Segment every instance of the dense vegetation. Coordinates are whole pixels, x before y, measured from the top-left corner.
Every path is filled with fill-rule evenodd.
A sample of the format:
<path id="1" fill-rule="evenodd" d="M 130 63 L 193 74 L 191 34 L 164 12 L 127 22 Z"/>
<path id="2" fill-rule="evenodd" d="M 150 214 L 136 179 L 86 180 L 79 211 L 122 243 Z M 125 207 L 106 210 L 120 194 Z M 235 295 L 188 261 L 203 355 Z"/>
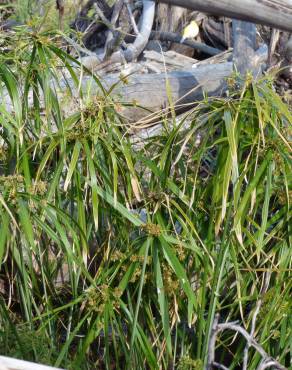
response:
<path id="1" fill-rule="evenodd" d="M 291 317 L 291 193 L 291 111 L 274 91 L 271 76 L 255 83 L 248 79 L 244 81 L 240 92 L 236 85 L 236 76 L 229 80 L 229 96 L 224 99 L 205 99 L 179 121 L 173 112 L 172 119 L 163 119 L 163 131 L 139 145 L 133 143 L 127 124 L 118 113 L 121 102 L 113 101 L 109 92 L 104 90 L 97 97 L 88 97 L 84 92 L 75 100 L 76 112 L 65 117 L 63 109 L 67 99 L 60 100 L 57 90 L 60 80 L 69 100 L 71 85 L 65 82 L 70 78 L 77 88 L 84 73 L 73 59 L 62 50 L 60 35 L 22 29 L 2 36 L 5 50 L 0 57 L 1 100 L 0 113 L 0 354 L 68 368 L 83 369 L 106 368 L 127 369 L 202 369 L 205 364 L 214 316 L 219 313 L 221 322 L 236 321 L 249 331 L 257 308 L 255 337 L 268 353 L 286 366 L 290 365 L 292 348 Z M 223 331 L 216 342 L 216 360 L 233 370 L 241 364 L 246 341 L 243 337 L 230 331 Z M 259 353 L 249 349 L 248 369 L 256 369 L 261 359 Z"/>

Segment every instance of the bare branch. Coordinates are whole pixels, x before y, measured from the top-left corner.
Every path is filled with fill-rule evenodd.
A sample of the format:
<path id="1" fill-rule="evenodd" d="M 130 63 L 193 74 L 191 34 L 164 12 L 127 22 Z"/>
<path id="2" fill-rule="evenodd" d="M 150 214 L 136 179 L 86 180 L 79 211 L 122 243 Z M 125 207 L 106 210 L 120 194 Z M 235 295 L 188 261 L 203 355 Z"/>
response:
<path id="1" fill-rule="evenodd" d="M 223 323 L 217 325 L 217 328 L 213 335 L 216 335 L 221 332 L 225 330 L 231 330 L 239 333 L 247 340 L 250 345 L 251 346 L 256 349 L 256 350 L 263 358 L 265 362 L 265 363 L 272 361 L 275 368 L 281 370 L 287 370 L 286 368 L 277 361 L 269 356 L 260 344 L 258 344 L 255 340 L 245 329 L 240 326 L 236 324 L 230 323 Z M 214 344 L 214 336 L 213 338 L 211 337 Z M 210 350 L 215 350 L 212 348 L 210 348 Z"/>
<path id="2" fill-rule="evenodd" d="M 149 39 L 169 42 L 181 44 L 188 46 L 209 55 L 214 56 L 219 54 L 222 53 L 222 50 L 209 46 L 203 43 L 187 39 L 182 42 L 181 41 L 182 39 L 180 34 L 178 33 L 169 32 L 163 31 L 153 31 L 152 29 Z M 126 42 L 132 42 L 133 38 L 135 37 L 131 35 L 127 35 L 125 39 Z"/>
<path id="3" fill-rule="evenodd" d="M 143 0 L 143 9 L 141 25 L 141 29 L 134 43 L 132 44 L 125 50 L 124 55 L 127 61 L 131 61 L 137 58 L 141 53 L 144 49 L 149 39 L 151 31 L 153 25 L 155 10 L 155 2 L 147 0 Z"/>
<path id="4" fill-rule="evenodd" d="M 119 15 L 123 6 L 123 0 L 117 0 L 114 6 L 113 13 L 112 12 L 111 22 L 110 22 L 113 27 L 115 26 L 117 21 L 119 17 Z M 105 45 L 105 49 L 106 51 L 107 45 L 113 37 L 113 34 L 110 29 L 107 34 L 107 36 Z"/>
<path id="5" fill-rule="evenodd" d="M 289 31 L 290 33 L 292 30 L 292 23 L 291 0 L 231 0 L 183 0 L 155 0 L 158 2 L 169 4 L 193 10 L 196 10 L 219 16 L 219 15 L 237 19 L 245 20 L 249 22 L 264 24 L 273 27 Z"/>
<path id="6" fill-rule="evenodd" d="M 124 0 L 124 5 L 125 3 L 129 16 L 130 22 L 133 28 L 135 34 L 138 35 L 139 33 L 139 31 L 135 20 L 129 3 L 129 0 Z"/>
<path id="7" fill-rule="evenodd" d="M 96 12 L 96 13 L 101 20 L 110 30 L 114 30 L 114 26 L 111 23 L 105 16 L 101 9 L 99 7 L 97 3 L 94 3 L 93 5 Z"/>
<path id="8" fill-rule="evenodd" d="M 213 324 L 212 326 L 210 338 L 208 348 L 208 353 L 206 370 L 212 370 L 212 366 L 215 360 L 215 350 L 216 340 L 218 328 L 219 314 L 216 314 L 214 318 Z"/>
<path id="9" fill-rule="evenodd" d="M 270 65 L 272 61 L 272 58 L 276 48 L 276 46 L 279 40 L 280 36 L 280 30 L 276 29 L 272 29 L 270 42 L 269 47 L 268 64 Z"/>
<path id="10" fill-rule="evenodd" d="M 216 55 L 222 52 L 222 51 L 218 49 L 199 42 L 194 41 L 190 40 L 184 40 L 182 44 L 203 52 L 209 55 Z M 181 43 L 181 35 L 176 33 L 168 32 L 152 31 L 150 35 L 151 40 L 152 39 L 158 39 L 161 41 L 170 41 L 176 43 Z"/>
<path id="11" fill-rule="evenodd" d="M 258 368 L 256 369 L 259 370 L 263 370 L 269 368 L 273 366 L 277 368 L 278 370 L 277 363 L 278 365 L 277 361 L 264 359 L 260 364 Z"/>
<path id="12" fill-rule="evenodd" d="M 228 368 L 223 365 L 216 362 L 213 362 L 213 366 L 214 366 L 220 369 L 225 370 L 229 370 L 229 368 Z"/>

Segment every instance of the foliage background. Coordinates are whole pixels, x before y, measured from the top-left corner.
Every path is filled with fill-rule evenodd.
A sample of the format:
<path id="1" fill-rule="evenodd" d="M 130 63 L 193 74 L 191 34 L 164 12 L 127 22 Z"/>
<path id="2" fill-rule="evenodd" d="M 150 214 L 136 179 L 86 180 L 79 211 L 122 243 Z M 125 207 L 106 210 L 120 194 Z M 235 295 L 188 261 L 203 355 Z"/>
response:
<path id="1" fill-rule="evenodd" d="M 228 81 L 230 94 L 226 99 L 204 99 L 180 121 L 173 113 L 172 119 L 165 119 L 162 133 L 145 141 L 143 146 L 135 146 L 119 111 L 120 102 L 114 101 L 104 88 L 99 96 L 89 97 L 82 90 L 76 102 L 78 112 L 65 117 L 61 106 L 67 103 L 57 94 L 57 86 L 69 77 L 77 88 L 84 72 L 75 60 L 63 51 L 59 33 L 39 32 L 38 24 L 30 23 L 32 30 L 22 27 L 14 33 L 1 35 L 4 51 L 0 57 L 1 100 L 0 111 L 0 290 L 0 350 L 1 354 L 69 368 L 84 369 L 102 368 L 201 369 L 206 362 L 211 328 L 215 313 L 220 313 L 221 321 L 237 321 L 249 331 L 258 300 L 261 304 L 256 323 L 255 338 L 269 354 L 288 366 L 291 360 L 291 119 L 290 109 L 274 91 L 271 76 L 255 83 L 248 79 L 242 82 L 242 90 L 238 93 L 236 76 Z M 223 332 L 216 344 L 216 359 L 232 370 L 241 364 L 245 340 L 231 332 Z M 256 369 L 260 362 L 260 356 L 250 349 L 248 369 Z M 98 76 L 92 76 L 98 84 Z"/>

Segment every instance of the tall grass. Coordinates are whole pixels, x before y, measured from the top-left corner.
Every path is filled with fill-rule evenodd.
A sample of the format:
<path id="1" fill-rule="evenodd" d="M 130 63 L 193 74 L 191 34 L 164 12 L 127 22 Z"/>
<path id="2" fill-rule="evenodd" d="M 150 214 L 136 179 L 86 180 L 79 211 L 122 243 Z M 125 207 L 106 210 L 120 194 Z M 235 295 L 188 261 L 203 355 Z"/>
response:
<path id="1" fill-rule="evenodd" d="M 203 101 L 188 114 L 189 125 L 174 119 L 172 125 L 166 124 L 162 133 L 146 141 L 141 149 L 132 145 L 124 122 L 117 112 L 115 103 L 105 89 L 89 102 L 80 92 L 77 112 L 65 118 L 62 103 L 55 89 L 65 69 L 78 87 L 80 76 L 77 63 L 56 45 L 54 35 L 22 31 L 5 39 L 7 51 L 1 55 L 0 72 L 2 95 L 0 109 L 0 292 L 0 353 L 21 358 L 74 369 L 203 369 L 206 359 L 214 313 L 219 313 L 222 321 L 237 321 L 249 331 L 258 300 L 263 300 L 256 323 L 255 336 L 269 354 L 289 367 L 292 352 L 291 333 L 291 111 L 274 91 L 268 77 L 256 83 L 246 80 L 240 93 L 232 92 L 228 98 Z M 245 340 L 231 332 L 223 332 L 216 344 L 216 360 L 233 369 L 241 365 Z M 248 369 L 257 369 L 261 357 L 250 349 Z M 229 81 L 231 92 L 234 80 Z"/>

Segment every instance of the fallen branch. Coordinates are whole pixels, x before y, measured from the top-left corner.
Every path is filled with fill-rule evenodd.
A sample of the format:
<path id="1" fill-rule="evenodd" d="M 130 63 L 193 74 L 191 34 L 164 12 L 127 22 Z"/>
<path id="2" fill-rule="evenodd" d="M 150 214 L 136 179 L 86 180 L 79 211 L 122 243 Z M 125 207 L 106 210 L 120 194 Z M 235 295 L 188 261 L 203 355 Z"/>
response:
<path id="1" fill-rule="evenodd" d="M 112 15 L 111 20 L 110 24 L 113 26 L 114 28 L 119 17 L 121 10 L 123 6 L 123 0 L 117 0 L 114 6 Z M 110 28 L 107 32 L 106 41 L 104 49 L 107 50 L 109 44 L 113 37 L 113 33 L 111 29 Z"/>
<path id="2" fill-rule="evenodd" d="M 133 28 L 133 30 L 136 36 L 137 35 L 139 34 L 139 32 L 134 16 L 130 5 L 129 0 L 124 0 L 124 5 L 125 3 L 128 13 L 130 22 Z"/>
<path id="3" fill-rule="evenodd" d="M 111 58 L 107 61 L 103 62 L 106 63 L 110 62 L 113 63 L 118 63 L 131 62 L 137 58 L 141 54 L 148 42 L 153 24 L 155 12 L 155 2 L 147 0 L 143 0 L 143 8 L 141 25 L 141 29 L 134 42 L 128 46 L 125 51 L 119 50 L 112 54 Z"/>
<path id="4" fill-rule="evenodd" d="M 109 30 L 113 36 L 113 38 L 109 41 L 111 42 L 106 43 L 105 47 L 105 51 L 104 60 L 106 60 L 111 56 L 114 51 L 118 49 L 122 42 L 124 38 L 124 35 L 119 31 L 121 30 L 116 29 L 114 24 L 111 23 L 104 15 L 102 11 L 96 3 L 94 4 L 94 8 L 95 10 L 97 15 L 106 26 Z"/>
<path id="5" fill-rule="evenodd" d="M 262 361 L 259 366 L 257 370 L 262 370 L 270 366 L 274 366 L 275 369 L 280 370 L 287 370 L 287 368 L 279 363 L 277 360 L 272 358 L 254 338 L 243 328 L 235 322 L 223 323 L 219 324 L 219 315 L 217 314 L 214 319 L 212 327 L 208 350 L 207 364 L 206 369 L 208 370 L 212 370 L 215 360 L 215 347 L 217 336 L 219 333 L 225 330 L 229 330 L 234 331 L 241 334 L 249 344 L 251 346 L 261 355 Z"/>
<path id="6" fill-rule="evenodd" d="M 158 2 L 169 4 L 193 10 L 197 10 L 211 14 L 224 16 L 256 23 L 267 25 L 292 32 L 292 5 L 291 0 L 219 0 L 155 0 Z"/>
<path id="7" fill-rule="evenodd" d="M 216 55 L 222 52 L 223 51 L 213 47 L 212 47 L 202 43 L 190 40 L 185 40 L 181 43 L 181 35 L 176 33 L 168 32 L 152 31 L 150 35 L 150 39 L 158 40 L 163 41 L 168 41 L 176 43 L 180 43 L 195 49 L 211 56 Z"/>
<path id="8" fill-rule="evenodd" d="M 209 55 L 214 56 L 221 53 L 223 51 L 200 42 L 194 41 L 187 39 L 182 41 L 181 43 L 182 38 L 180 34 L 178 33 L 169 32 L 163 31 L 151 31 L 150 35 L 149 40 L 158 40 L 164 42 L 170 42 L 185 45 L 202 52 Z M 134 36 L 128 34 L 125 38 L 126 43 L 127 42 L 131 42 L 134 40 Z"/>
<path id="9" fill-rule="evenodd" d="M 144 49 L 149 39 L 151 31 L 153 24 L 155 12 L 155 2 L 147 0 L 143 0 L 143 9 L 141 25 L 141 29 L 134 43 L 130 45 L 124 52 L 124 56 L 126 61 L 130 62 L 137 58 L 141 53 Z"/>

